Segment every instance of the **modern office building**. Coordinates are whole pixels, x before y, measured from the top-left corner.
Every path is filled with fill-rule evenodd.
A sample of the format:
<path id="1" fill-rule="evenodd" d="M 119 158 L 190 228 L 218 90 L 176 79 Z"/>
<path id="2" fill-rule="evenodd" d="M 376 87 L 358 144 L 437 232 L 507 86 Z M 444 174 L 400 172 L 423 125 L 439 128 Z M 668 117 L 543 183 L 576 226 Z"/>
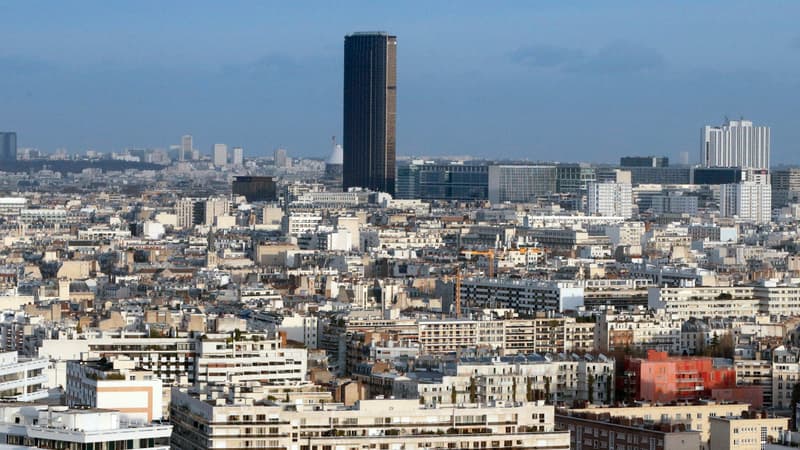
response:
<path id="1" fill-rule="evenodd" d="M 488 193 L 489 199 L 492 203 L 515 202 L 534 202 L 538 197 L 547 195 L 556 192 L 556 166 L 552 165 L 491 165 L 488 169 Z"/>
<path id="2" fill-rule="evenodd" d="M 488 166 L 484 164 L 474 164 L 462 162 L 438 163 L 431 161 L 414 160 L 408 163 L 397 166 L 396 198 L 403 199 L 442 200 L 486 200 L 488 196 Z"/>
<path id="3" fill-rule="evenodd" d="M 396 37 L 383 32 L 360 32 L 345 36 L 344 70 L 343 146 L 344 150 L 343 189 L 357 187 L 395 194 L 396 100 Z"/>
<path id="4" fill-rule="evenodd" d="M 625 168 L 634 167 L 669 167 L 669 159 L 664 156 L 660 157 L 652 156 L 628 156 L 620 158 L 620 166 Z"/>
<path id="5" fill-rule="evenodd" d="M 16 161 L 17 157 L 17 137 L 16 132 L 0 132 L 0 161 Z"/>
<path id="6" fill-rule="evenodd" d="M 226 144 L 215 144 L 213 150 L 213 162 L 216 167 L 223 167 L 227 165 L 228 151 Z"/>
<path id="7" fill-rule="evenodd" d="M 783 168 L 771 171 L 772 200 L 772 204 L 774 208 L 786 206 L 790 203 L 795 202 L 800 198 L 800 168 Z"/>
<path id="8" fill-rule="evenodd" d="M 632 188 L 630 183 L 614 183 L 610 182 L 602 183 L 593 182 L 588 184 L 587 201 L 587 214 L 591 215 L 608 216 L 628 218 L 632 217 Z"/>
<path id="9" fill-rule="evenodd" d="M 717 185 L 735 183 L 742 181 L 745 173 L 741 168 L 736 167 L 724 168 L 717 167 L 709 168 L 697 167 L 692 169 L 692 184 L 701 185 Z"/>
<path id="10" fill-rule="evenodd" d="M 594 168 L 587 164 L 582 163 L 574 164 L 558 164 L 556 167 L 556 192 L 563 194 L 574 194 L 583 193 L 586 191 L 588 183 L 596 181 L 596 173 Z"/>
<path id="11" fill-rule="evenodd" d="M 701 154 L 701 166 L 706 167 L 740 167 L 746 169 L 770 169 L 770 128 L 766 126 L 754 126 L 752 121 L 742 120 L 730 120 L 725 124 L 717 127 L 705 126 L 702 131 Z"/>
<path id="12" fill-rule="evenodd" d="M 232 183 L 232 193 L 235 195 L 244 195 L 248 202 L 265 201 L 273 201 L 277 199 L 276 192 L 276 184 L 273 177 L 261 176 L 237 176 Z"/>
<path id="13" fill-rule="evenodd" d="M 625 170 L 630 172 L 631 176 L 631 183 L 634 185 L 649 184 L 691 184 L 691 168 L 687 167 L 680 167 L 658 166 L 656 167 L 625 167 Z"/>

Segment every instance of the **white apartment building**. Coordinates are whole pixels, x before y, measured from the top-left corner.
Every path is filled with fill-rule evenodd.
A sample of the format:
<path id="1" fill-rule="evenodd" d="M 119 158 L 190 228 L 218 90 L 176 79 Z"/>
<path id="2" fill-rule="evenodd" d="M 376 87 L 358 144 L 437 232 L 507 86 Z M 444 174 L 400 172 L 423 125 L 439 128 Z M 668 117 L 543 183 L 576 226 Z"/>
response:
<path id="1" fill-rule="evenodd" d="M 166 385 L 187 385 L 194 382 L 197 339 L 187 337 L 165 338 L 149 338 L 142 333 L 120 332 L 102 332 L 85 335 L 81 338 L 74 336 L 43 340 L 39 352 L 39 356 L 58 362 L 79 359 L 85 354 L 85 358 L 105 358 L 110 361 L 123 357 L 130 358 L 139 368 L 151 371 Z M 58 378 L 64 378 L 65 373 Z"/>
<path id="2" fill-rule="evenodd" d="M 191 198 L 183 198 L 178 200 L 175 207 L 175 211 L 177 219 L 177 227 L 184 229 L 191 228 L 194 224 L 194 207 L 196 200 Z"/>
<path id="3" fill-rule="evenodd" d="M 69 407 L 87 407 L 118 410 L 124 420 L 148 423 L 161 418 L 169 398 L 165 399 L 161 380 L 149 371 L 136 370 L 134 363 L 128 359 L 122 359 L 109 362 L 98 360 L 76 360 L 67 362 L 66 402 Z"/>
<path id="4" fill-rule="evenodd" d="M 743 181 L 742 183 L 720 185 L 720 215 L 723 217 L 733 217 L 745 221 L 757 223 L 769 223 L 771 220 L 772 189 L 769 183 L 764 184 L 754 181 Z"/>
<path id="5" fill-rule="evenodd" d="M 277 328 L 278 332 L 286 332 L 286 339 L 298 342 L 302 342 L 307 348 L 312 349 L 318 348 L 319 329 L 319 319 L 317 316 L 296 314 L 283 316 L 281 321 Z"/>
<path id="6" fill-rule="evenodd" d="M 221 216 L 227 216 L 230 212 L 230 203 L 227 198 L 222 197 L 220 198 L 210 198 L 205 201 L 205 210 L 204 225 L 214 225 L 217 218 Z"/>
<path id="7" fill-rule="evenodd" d="M 608 310 L 600 314 L 595 329 L 595 349 L 602 352 L 610 352 L 622 350 L 627 348 L 647 350 L 651 349 L 673 353 L 679 353 L 681 346 L 681 321 L 676 318 L 661 311 L 651 312 L 653 311 L 640 310 L 628 312 L 617 312 L 613 310 Z"/>
<path id="8" fill-rule="evenodd" d="M 170 439 L 173 425 L 125 421 L 119 411 L 95 409 L 71 409 L 61 406 L 5 403 L 0 405 L 0 448 L 17 449 L 124 449 L 151 450 L 170 450 Z"/>
<path id="9" fill-rule="evenodd" d="M 234 147 L 232 150 L 231 164 L 235 167 L 243 167 L 243 147 Z"/>
<path id="10" fill-rule="evenodd" d="M 503 321 L 478 321 L 466 319 L 444 319 L 440 320 L 420 320 L 418 324 L 418 336 L 421 353 L 434 354 L 449 353 L 462 349 L 487 348 L 497 350 L 503 346 L 503 334 L 504 326 Z"/>
<path id="11" fill-rule="evenodd" d="M 605 234 L 608 236 L 613 248 L 620 246 L 641 246 L 643 237 L 645 233 L 645 227 L 643 222 L 630 221 L 632 222 L 617 223 L 605 226 Z"/>
<path id="12" fill-rule="evenodd" d="M 669 314 L 684 320 L 693 317 L 701 318 L 706 317 L 751 317 L 758 314 L 785 316 L 795 316 L 800 305 L 800 286 L 787 286 L 766 285 L 757 287 L 747 286 L 721 287 L 684 287 L 648 288 L 648 306 L 653 309 L 662 309 Z"/>
<path id="13" fill-rule="evenodd" d="M 239 339 L 226 334 L 222 335 L 206 335 L 197 342 L 197 352 L 195 384 L 201 387 L 212 384 L 235 384 L 256 382 L 263 386 L 274 386 L 278 388 L 292 388 L 306 385 L 307 357 L 307 350 L 303 348 L 285 348 L 279 340 L 268 339 L 265 335 L 253 334 L 241 335 Z"/>
<path id="14" fill-rule="evenodd" d="M 609 182 L 601 183 L 591 182 L 587 184 L 587 214 L 591 215 L 602 216 L 622 217 L 627 219 L 633 217 L 632 209 L 633 205 L 632 194 L 632 187 L 630 183 L 616 182 Z"/>
<path id="15" fill-rule="evenodd" d="M 701 150 L 701 164 L 705 167 L 740 167 L 746 169 L 770 169 L 770 128 L 766 126 L 754 126 L 752 121 L 742 120 L 731 120 L 719 127 L 705 126 L 702 131 Z"/>
<path id="16" fill-rule="evenodd" d="M 510 404 L 498 402 L 493 405 L 472 404 L 439 406 L 422 405 L 416 400 L 362 400 L 352 407 L 334 403 L 318 404 L 258 404 L 246 399 L 220 400 L 207 402 L 175 388 L 172 398 L 171 418 L 175 427 L 172 443 L 175 450 L 202 450 L 216 448 L 265 448 L 295 450 L 362 450 L 366 448 L 401 450 L 452 448 L 505 448 L 510 450 L 527 448 L 548 449 L 565 449 L 569 447 L 569 433 L 554 431 L 554 406 L 537 403 Z"/>
<path id="17" fill-rule="evenodd" d="M 499 308 L 510 308 L 522 314 L 534 315 L 536 312 L 547 311 L 563 312 L 581 307 L 584 303 L 584 287 L 575 281 L 546 281 L 530 279 L 492 278 L 485 277 L 465 278 L 461 283 L 461 298 L 462 304 L 474 307 Z"/>
<path id="18" fill-rule="evenodd" d="M 614 360 L 603 355 L 549 355 L 543 356 L 533 354 L 499 358 L 465 359 L 445 366 L 442 372 L 411 372 L 407 376 L 395 378 L 393 385 L 393 394 L 396 398 L 419 399 L 421 404 L 453 404 L 533 401 L 543 399 L 547 396 L 558 401 L 588 400 L 591 392 L 592 402 L 610 403 L 613 399 Z M 592 389 L 588 387 L 591 381 Z"/>
<path id="19" fill-rule="evenodd" d="M 214 144 L 213 151 L 213 160 L 214 166 L 219 167 L 224 167 L 227 165 L 228 153 L 228 149 L 226 144 L 221 144 L 217 143 L 219 144 Z"/>
<path id="20" fill-rule="evenodd" d="M 294 211 L 284 215 L 282 222 L 282 229 L 285 234 L 296 237 L 307 232 L 312 232 L 316 230 L 322 222 L 322 216 L 316 213 L 306 212 L 298 212 Z"/>
<path id="21" fill-rule="evenodd" d="M 20 359 L 16 351 L 0 353 L 0 399 L 18 401 L 33 401 L 48 398 L 48 376 L 44 373 L 48 365 L 48 360 L 43 358 L 27 359 Z"/>

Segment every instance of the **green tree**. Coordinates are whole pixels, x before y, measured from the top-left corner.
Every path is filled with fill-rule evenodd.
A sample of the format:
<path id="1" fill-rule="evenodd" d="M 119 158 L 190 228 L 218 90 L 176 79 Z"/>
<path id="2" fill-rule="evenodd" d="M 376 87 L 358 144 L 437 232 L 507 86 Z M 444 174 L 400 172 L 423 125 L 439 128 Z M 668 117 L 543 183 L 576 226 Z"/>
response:
<path id="1" fill-rule="evenodd" d="M 546 403 L 550 404 L 551 377 L 547 376 L 545 377 L 544 378 L 545 398 Z"/>
<path id="2" fill-rule="evenodd" d="M 798 425 L 796 418 L 796 412 L 797 405 L 800 401 L 800 382 L 794 384 L 792 391 L 791 401 L 790 406 L 791 410 L 790 427 L 793 430 L 798 431 Z"/>
<path id="3" fill-rule="evenodd" d="M 517 381 L 515 375 L 512 379 L 512 401 L 515 402 L 517 401 Z"/>
<path id="4" fill-rule="evenodd" d="M 526 386 L 526 400 L 530 402 L 534 400 L 534 395 L 532 385 L 532 381 L 530 377 L 527 377 Z"/>
<path id="5" fill-rule="evenodd" d="M 469 399 L 470 403 L 475 403 L 477 400 L 477 388 L 476 383 L 474 378 L 473 376 L 470 380 L 469 391 Z"/>
<path id="6" fill-rule="evenodd" d="M 588 398 L 589 403 L 593 403 L 594 397 L 594 390 L 595 376 L 591 373 L 589 373 L 587 378 L 587 382 Z"/>
<path id="7" fill-rule="evenodd" d="M 451 404 L 456 404 L 457 402 L 457 390 L 455 385 L 452 385 L 451 390 Z"/>

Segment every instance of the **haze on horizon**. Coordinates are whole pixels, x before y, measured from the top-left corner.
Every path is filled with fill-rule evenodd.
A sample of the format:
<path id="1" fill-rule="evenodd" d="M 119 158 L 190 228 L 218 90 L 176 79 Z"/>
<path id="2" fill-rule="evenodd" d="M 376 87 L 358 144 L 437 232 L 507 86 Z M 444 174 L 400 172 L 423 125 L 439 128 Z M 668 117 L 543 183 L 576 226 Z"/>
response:
<path id="1" fill-rule="evenodd" d="M 341 136 L 343 37 L 353 31 L 386 30 L 398 36 L 398 155 L 472 155 L 476 157 L 563 161 L 613 162 L 623 155 L 664 155 L 677 159 L 679 151 L 689 151 L 691 162 L 697 159 L 701 126 L 741 116 L 772 128 L 773 164 L 798 163 L 800 70 L 800 3 L 726 1 L 551 3 L 527 2 L 304 2 L 301 7 L 293 2 L 117 2 L 88 1 L 82 2 L 0 2 L 0 102 L 0 129 L 19 132 L 19 146 L 51 151 L 62 146 L 71 152 L 120 150 L 130 147 L 167 147 L 178 142 L 182 134 L 193 134 L 197 148 L 207 154 L 215 141 L 244 147 L 247 156 L 270 154 L 275 147 L 286 147 L 293 156 L 324 156 L 329 152 L 331 135 Z"/>

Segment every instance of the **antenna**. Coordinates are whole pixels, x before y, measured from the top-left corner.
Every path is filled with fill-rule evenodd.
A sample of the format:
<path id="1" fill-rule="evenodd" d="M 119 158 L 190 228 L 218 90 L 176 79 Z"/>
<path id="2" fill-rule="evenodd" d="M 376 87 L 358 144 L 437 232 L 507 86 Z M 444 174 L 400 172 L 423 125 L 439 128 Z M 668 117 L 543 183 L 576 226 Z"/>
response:
<path id="1" fill-rule="evenodd" d="M 336 135 L 332 136 L 331 141 L 332 139 L 332 145 L 334 149 L 336 146 L 336 136 L 334 136 Z"/>

